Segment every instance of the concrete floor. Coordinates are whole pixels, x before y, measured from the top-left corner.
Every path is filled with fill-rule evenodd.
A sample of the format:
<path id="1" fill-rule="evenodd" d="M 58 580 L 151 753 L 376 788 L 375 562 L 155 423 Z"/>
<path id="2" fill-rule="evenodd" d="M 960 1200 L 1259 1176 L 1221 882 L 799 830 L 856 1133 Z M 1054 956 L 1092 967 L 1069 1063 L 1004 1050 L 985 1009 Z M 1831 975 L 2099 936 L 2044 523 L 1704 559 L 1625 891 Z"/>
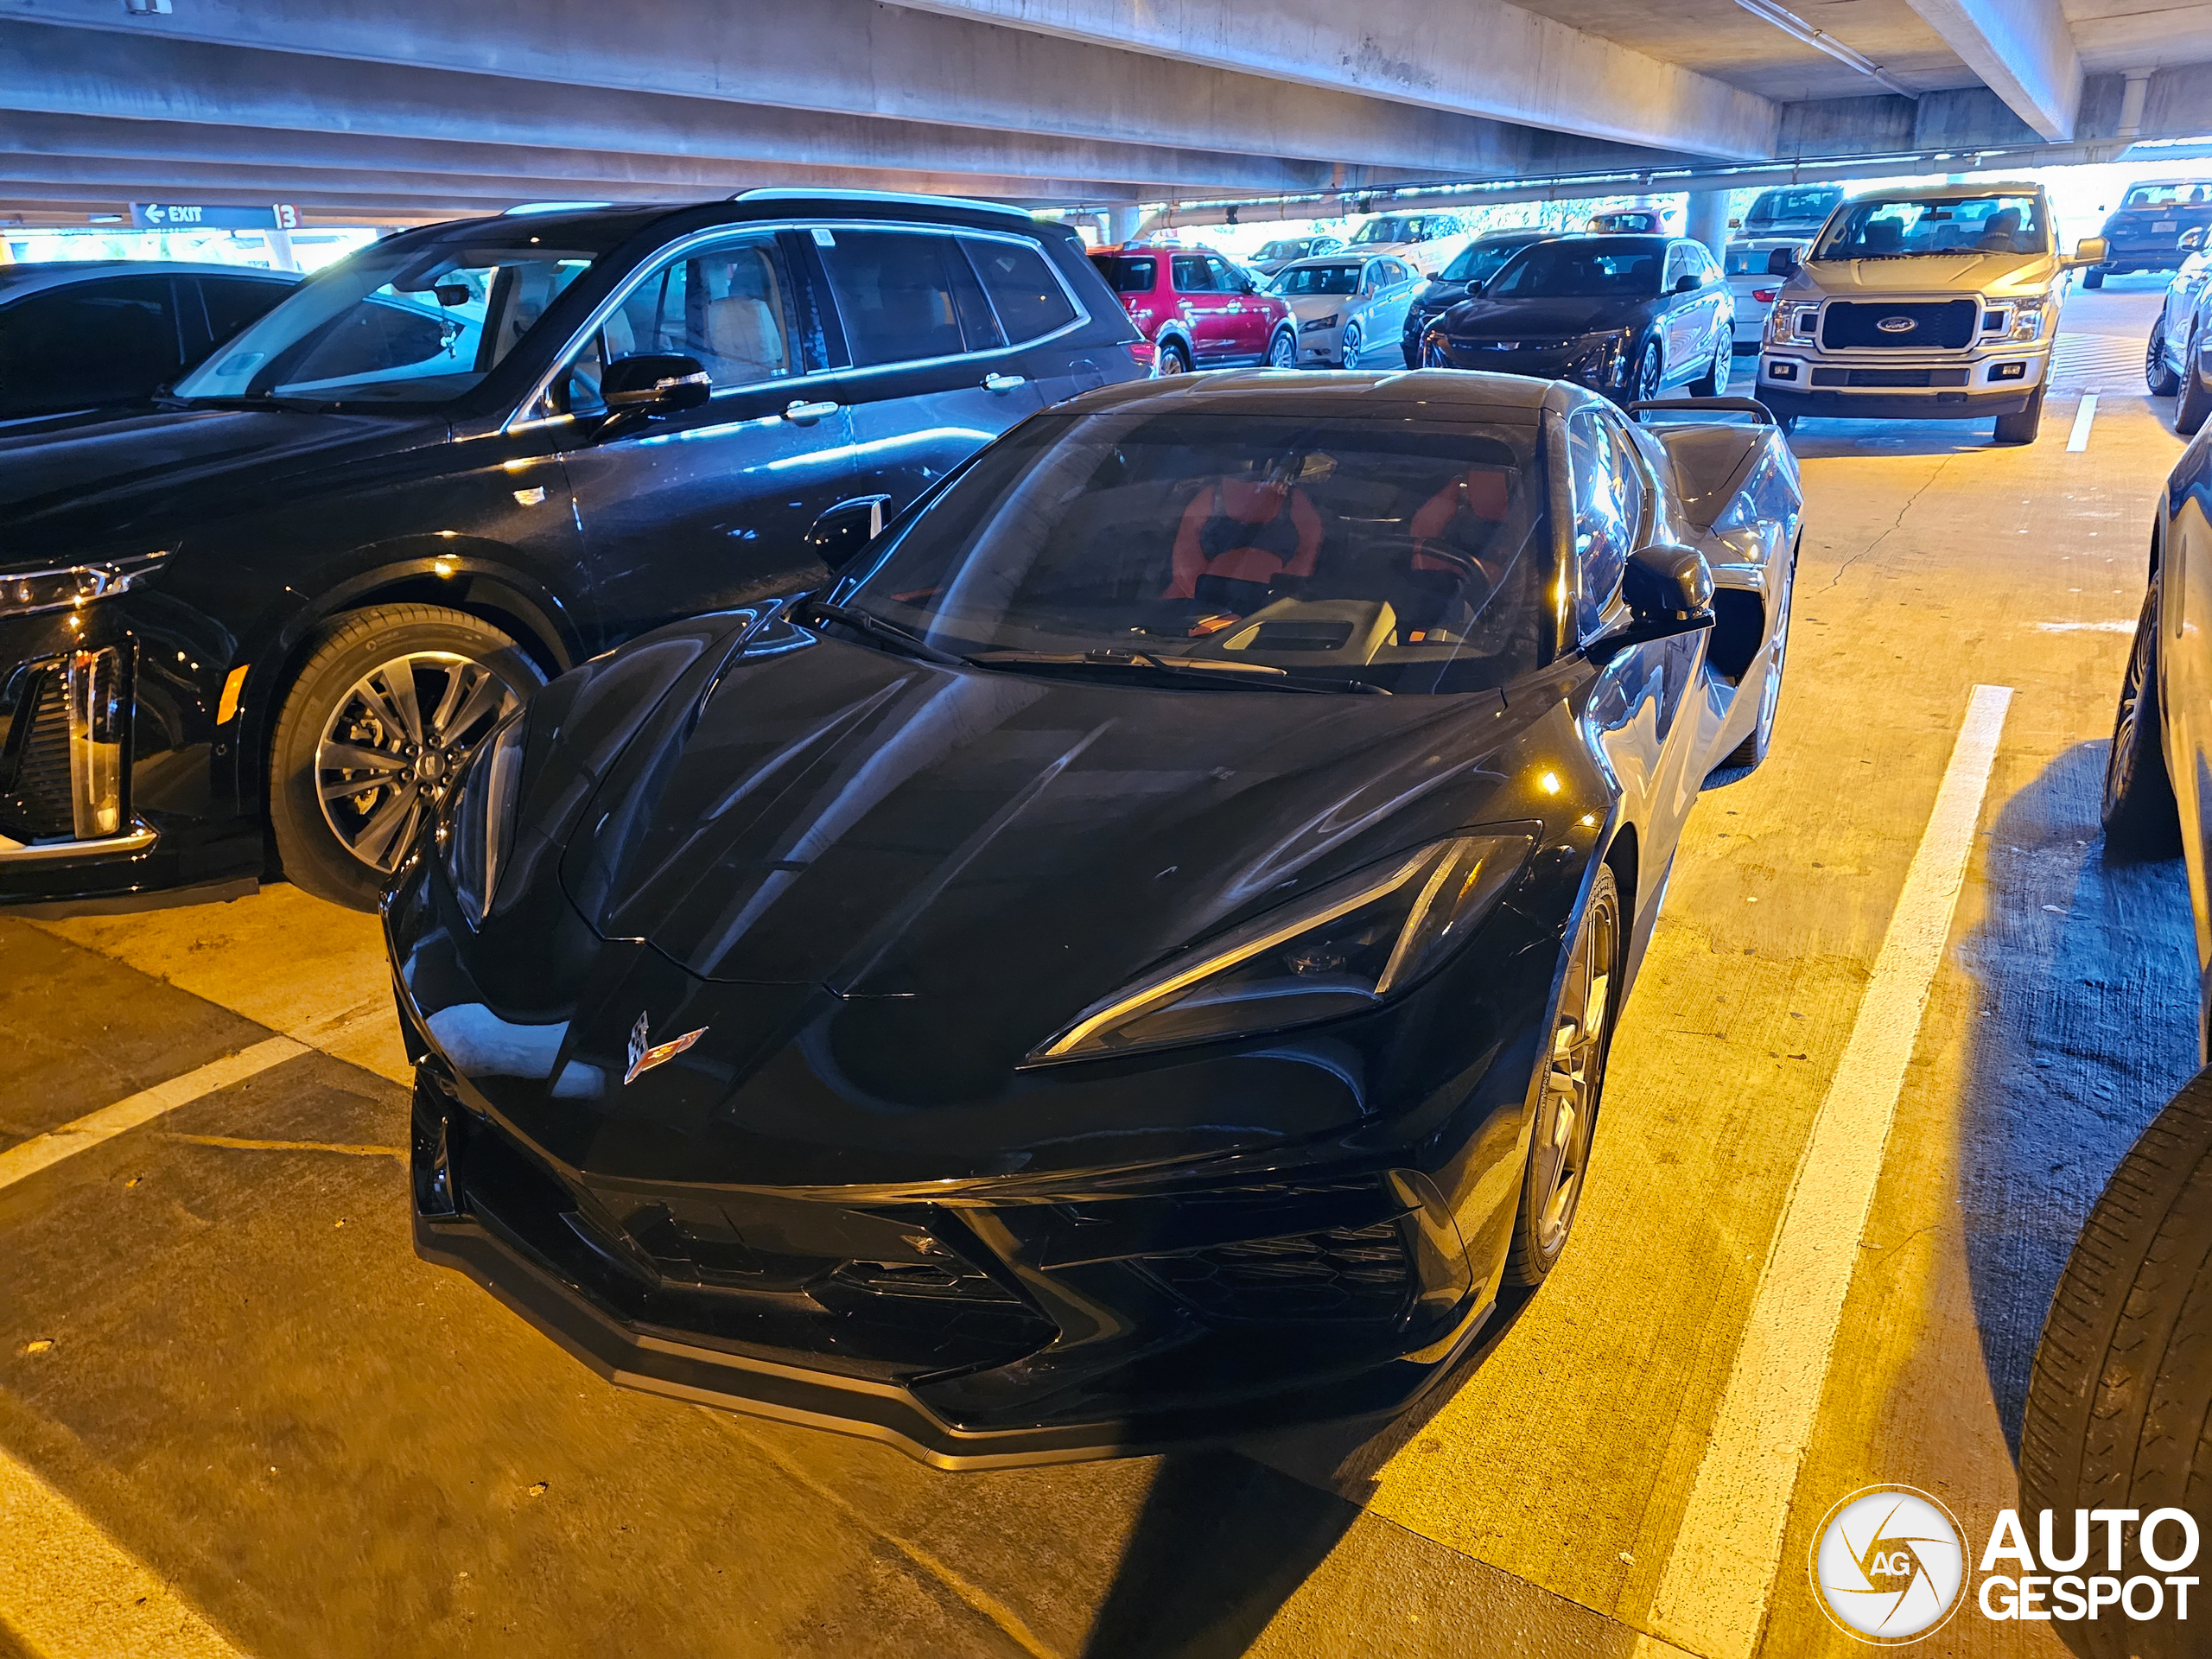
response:
<path id="1" fill-rule="evenodd" d="M 2014 690 L 1959 909 L 1908 1075 L 1777 1568 L 1763 1656 L 1859 1652 L 1823 1620 L 1803 1570 L 1814 1524 L 1837 1497 L 1878 1481 L 1941 1494 L 1978 1541 L 2012 1494 L 2012 1446 L 2041 1315 L 2080 1219 L 2132 1136 L 2193 1067 L 2193 960 L 2179 866 L 2107 871 L 2095 819 L 2105 736 L 2142 581 L 2152 496 L 2181 447 L 2139 372 L 2160 283 L 2134 277 L 2069 302 L 2063 368 L 2034 447 L 1993 448 L 1984 426 L 1810 424 L 1796 436 L 1810 493 L 1789 680 L 1773 755 L 1751 779 L 1704 796 L 1690 823 L 1654 949 L 1619 1033 L 1587 1198 L 1566 1262 L 1432 1410 L 1363 1446 L 1318 1432 L 1219 1452 L 1011 1473 L 946 1476 L 874 1446 L 613 1390 L 465 1282 L 411 1255 L 403 1174 L 405 1098 L 373 924 L 279 887 L 230 905 L 60 924 L 0 920 L 0 1150 L 278 1032 L 308 1051 L 0 1191 L 0 1465 L 29 1470 L 245 1654 L 342 1659 L 409 1650 L 506 1655 L 1669 1655 L 1645 1630 L 1796 1163 L 1845 1041 L 1974 684 Z M 1990 1624 L 1968 1609 L 1919 1648 L 1923 1654 L 2057 1656 L 2050 1625 Z M 0 1562 L 0 1659 L 54 1651 L 54 1612 Z M 2085 450 L 2067 444 L 2083 389 L 2104 389 Z"/>

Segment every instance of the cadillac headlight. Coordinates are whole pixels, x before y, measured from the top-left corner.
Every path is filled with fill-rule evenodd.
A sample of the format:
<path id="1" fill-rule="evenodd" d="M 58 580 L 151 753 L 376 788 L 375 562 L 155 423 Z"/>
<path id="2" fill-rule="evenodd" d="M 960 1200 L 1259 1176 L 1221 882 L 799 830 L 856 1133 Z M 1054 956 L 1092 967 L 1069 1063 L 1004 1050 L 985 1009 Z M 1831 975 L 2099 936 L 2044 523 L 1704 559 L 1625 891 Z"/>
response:
<path id="1" fill-rule="evenodd" d="M 27 614 L 82 607 L 93 601 L 123 592 L 156 569 L 167 556 L 165 550 L 120 559 L 0 575 L 0 616 Z"/>
<path id="2" fill-rule="evenodd" d="M 1332 313 L 1325 316 L 1303 321 L 1300 326 L 1300 333 L 1319 332 L 1335 327 L 1340 320 L 1340 313 Z"/>
<path id="3" fill-rule="evenodd" d="M 1262 1032 L 1369 1009 L 1425 976 L 1466 938 L 1519 871 L 1535 842 L 1528 834 L 1468 836 L 1431 845 L 1342 880 L 1173 958 L 1154 972 L 1087 1009 L 1073 1024 L 1029 1057 L 1033 1062 L 1086 1058 Z"/>
<path id="4" fill-rule="evenodd" d="M 456 790 L 456 801 L 440 832 L 448 876 L 472 925 L 480 926 L 491 909 L 499 877 L 513 848 L 515 823 L 527 729 L 525 714 L 518 711 L 480 743 Z"/>

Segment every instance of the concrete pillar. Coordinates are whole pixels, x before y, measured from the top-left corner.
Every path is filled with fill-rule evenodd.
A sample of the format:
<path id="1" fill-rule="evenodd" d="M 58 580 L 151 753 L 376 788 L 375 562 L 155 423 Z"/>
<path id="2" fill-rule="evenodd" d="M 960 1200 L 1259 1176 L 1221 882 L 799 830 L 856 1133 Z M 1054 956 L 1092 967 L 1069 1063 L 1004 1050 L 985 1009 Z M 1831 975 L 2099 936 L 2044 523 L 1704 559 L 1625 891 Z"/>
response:
<path id="1" fill-rule="evenodd" d="M 1144 217 L 1142 210 L 1135 205 L 1114 207 L 1106 217 L 1110 241 L 1115 244 L 1127 243 L 1137 235 Z"/>
<path id="2" fill-rule="evenodd" d="M 2144 107 L 2146 100 L 2147 83 L 2152 71 L 2146 69 L 2133 69 L 2126 72 L 2117 137 L 2133 139 L 2141 135 Z"/>
<path id="3" fill-rule="evenodd" d="M 297 272 L 300 268 L 289 232 L 273 229 L 264 233 L 273 270 Z"/>
<path id="4" fill-rule="evenodd" d="M 1728 192 L 1721 189 L 1692 191 L 1688 193 L 1684 234 L 1706 245 L 1718 259 L 1724 258 L 1728 237 L 1727 212 Z"/>

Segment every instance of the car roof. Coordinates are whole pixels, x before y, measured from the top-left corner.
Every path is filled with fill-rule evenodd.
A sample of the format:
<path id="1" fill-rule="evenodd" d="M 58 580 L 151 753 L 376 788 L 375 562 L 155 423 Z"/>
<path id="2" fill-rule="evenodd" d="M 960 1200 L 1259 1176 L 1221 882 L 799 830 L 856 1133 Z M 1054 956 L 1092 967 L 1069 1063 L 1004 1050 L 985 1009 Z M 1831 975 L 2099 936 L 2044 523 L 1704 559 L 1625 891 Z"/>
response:
<path id="1" fill-rule="evenodd" d="M 439 237 L 526 226 L 534 232 L 576 229 L 605 238 L 610 251 L 630 237 L 662 226 L 664 233 L 772 220 L 819 218 L 836 219 L 926 219 L 971 228 L 1004 232 L 1020 228 L 1040 238 L 1076 236 L 1071 228 L 1057 221 L 1039 220 L 1025 211 L 967 199 L 897 193 L 775 188 L 746 191 L 725 200 L 530 211 L 446 221 L 402 234 Z"/>
<path id="2" fill-rule="evenodd" d="M 1853 202 L 1863 200 L 1936 200 L 2005 194 L 2045 195 L 2044 186 L 2029 180 L 1976 180 L 1969 182 L 1912 186 L 1863 191 L 1849 198 Z"/>
<path id="3" fill-rule="evenodd" d="M 1371 415 L 1379 421 L 1411 419 L 1415 410 L 1428 410 L 1433 419 L 1478 419 L 1514 423 L 1532 423 L 1545 405 L 1600 401 L 1578 388 L 1528 377 L 1454 370 L 1327 372 L 1252 369 L 1133 381 L 1089 391 L 1054 407 L 1053 414 L 1090 414 L 1143 404 L 1196 413 L 1336 416 Z"/>
<path id="4" fill-rule="evenodd" d="M 32 292 L 120 276 L 159 275 L 241 277 L 289 286 L 302 280 L 301 273 L 275 271 L 261 268 L 210 262 L 143 261 L 110 259 L 92 261 L 55 261 L 0 267 L 0 296 L 19 296 Z"/>
<path id="5" fill-rule="evenodd" d="M 1386 254 L 1344 250 L 1332 253 L 1306 256 L 1285 264 L 1284 270 L 1311 267 L 1319 267 L 1357 265 L 1369 259 L 1392 257 Z"/>

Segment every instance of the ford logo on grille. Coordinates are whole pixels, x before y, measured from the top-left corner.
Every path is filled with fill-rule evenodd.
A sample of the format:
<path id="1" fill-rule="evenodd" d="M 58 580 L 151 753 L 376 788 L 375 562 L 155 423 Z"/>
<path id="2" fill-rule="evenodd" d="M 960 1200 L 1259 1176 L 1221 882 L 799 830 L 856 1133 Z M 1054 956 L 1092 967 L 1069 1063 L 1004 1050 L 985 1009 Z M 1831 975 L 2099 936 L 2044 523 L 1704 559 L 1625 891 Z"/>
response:
<path id="1" fill-rule="evenodd" d="M 1875 327 L 1881 332 L 1891 334 L 1900 334 L 1914 331 L 1917 326 L 1916 321 L 1910 317 L 1900 315 L 1893 315 L 1878 320 Z"/>

